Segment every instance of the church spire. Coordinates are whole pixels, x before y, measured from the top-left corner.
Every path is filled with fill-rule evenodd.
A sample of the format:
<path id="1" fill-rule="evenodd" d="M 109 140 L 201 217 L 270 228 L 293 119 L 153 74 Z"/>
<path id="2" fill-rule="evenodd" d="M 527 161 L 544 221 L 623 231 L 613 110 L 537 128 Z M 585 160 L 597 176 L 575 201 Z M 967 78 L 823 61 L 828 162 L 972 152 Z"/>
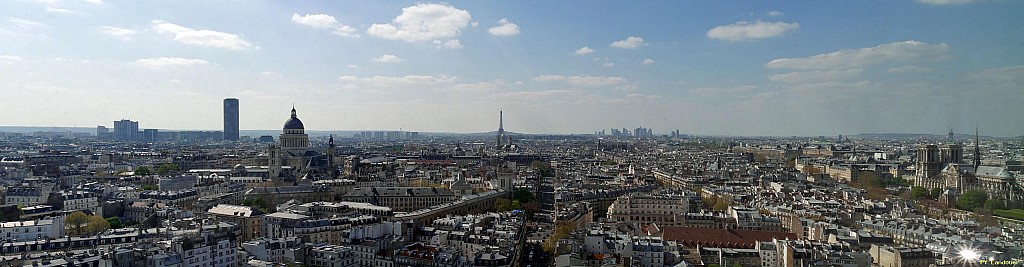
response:
<path id="1" fill-rule="evenodd" d="M 291 110 L 291 117 L 293 118 L 297 118 L 296 110 L 294 106 L 294 103 L 293 106 Z"/>
<path id="2" fill-rule="evenodd" d="M 499 110 L 499 132 L 504 132 L 503 125 L 503 111 L 501 110 Z"/>

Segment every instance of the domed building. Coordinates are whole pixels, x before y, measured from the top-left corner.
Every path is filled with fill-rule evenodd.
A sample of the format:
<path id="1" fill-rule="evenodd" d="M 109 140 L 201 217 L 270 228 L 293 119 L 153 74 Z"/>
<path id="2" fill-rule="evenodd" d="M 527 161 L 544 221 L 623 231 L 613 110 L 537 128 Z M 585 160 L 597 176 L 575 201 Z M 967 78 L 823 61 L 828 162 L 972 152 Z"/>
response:
<path id="1" fill-rule="evenodd" d="M 296 109 L 293 107 L 291 111 L 291 117 L 284 123 L 283 132 L 279 137 L 279 143 L 282 149 L 286 151 L 304 151 L 309 148 L 308 135 L 304 133 L 304 126 L 301 120 L 297 118 Z"/>
<path id="2" fill-rule="evenodd" d="M 306 177 L 312 172 L 318 172 L 327 166 L 327 156 L 320 152 L 310 148 L 309 143 L 309 136 L 305 134 L 303 122 L 297 116 L 296 110 L 293 106 L 290 118 L 285 121 L 282 132 L 279 136 L 279 141 L 277 145 L 272 145 L 269 150 L 268 157 L 269 173 L 270 178 L 281 177 L 289 178 L 302 177 Z M 291 168 L 284 168 L 286 166 Z"/>

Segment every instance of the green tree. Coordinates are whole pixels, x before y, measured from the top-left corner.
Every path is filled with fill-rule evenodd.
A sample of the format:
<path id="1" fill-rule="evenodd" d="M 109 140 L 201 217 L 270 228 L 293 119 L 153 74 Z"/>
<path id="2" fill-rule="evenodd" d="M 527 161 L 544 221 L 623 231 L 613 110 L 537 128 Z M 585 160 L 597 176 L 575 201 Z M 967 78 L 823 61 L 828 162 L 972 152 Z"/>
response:
<path id="1" fill-rule="evenodd" d="M 1006 202 L 1000 199 L 987 199 L 984 203 L 984 208 L 988 210 L 993 210 L 991 211 L 997 210 L 1006 209 Z"/>
<path id="2" fill-rule="evenodd" d="M 565 221 L 561 221 L 556 224 L 556 226 L 554 230 L 547 240 L 546 239 L 542 245 L 542 249 L 548 253 L 553 253 L 557 247 L 558 240 L 559 240 L 570 234 L 576 230 L 576 225 L 571 222 Z"/>
<path id="3" fill-rule="evenodd" d="M 973 211 L 978 208 L 983 207 L 984 203 L 988 198 L 987 194 L 983 191 L 979 190 L 969 190 L 960 195 L 957 199 L 957 207 L 964 210 Z"/>
<path id="4" fill-rule="evenodd" d="M 921 186 L 913 186 L 911 190 L 911 197 L 914 199 L 919 199 L 924 197 L 928 197 L 929 193 L 927 189 Z"/>
<path id="5" fill-rule="evenodd" d="M 882 183 L 879 179 L 877 175 L 872 172 L 860 172 L 857 176 L 857 180 L 855 184 L 860 188 L 866 189 L 872 187 L 881 187 Z"/>
<path id="6" fill-rule="evenodd" d="M 140 188 L 144 191 L 148 191 L 157 190 L 158 188 L 156 185 L 152 184 L 147 184 L 145 185 L 144 185 Z"/>
<path id="7" fill-rule="evenodd" d="M 551 176 L 551 167 L 548 163 L 540 161 L 532 161 L 530 165 L 531 168 L 537 169 L 541 176 L 542 177 L 547 177 Z"/>
<path id="8" fill-rule="evenodd" d="M 937 199 L 941 196 L 942 192 L 942 189 L 938 188 L 933 188 L 930 190 L 930 194 L 933 199 Z"/>
<path id="9" fill-rule="evenodd" d="M 73 236 L 81 236 L 86 230 L 87 225 L 89 221 L 89 216 L 84 213 L 80 211 L 75 211 L 65 217 L 65 229 L 68 235 Z"/>
<path id="10" fill-rule="evenodd" d="M 495 210 L 498 212 L 504 212 L 512 210 L 512 201 L 511 201 L 507 199 L 499 199 L 495 201 Z"/>
<path id="11" fill-rule="evenodd" d="M 105 219 L 97 215 L 89 216 L 86 229 L 87 231 L 86 235 L 93 235 L 97 234 L 102 231 L 111 228 L 111 224 Z"/>
<path id="12" fill-rule="evenodd" d="M 106 220 L 109 224 L 109 227 L 112 229 L 116 229 L 123 228 L 124 226 L 119 217 L 108 217 L 110 218 L 106 218 Z"/>
<path id="13" fill-rule="evenodd" d="M 713 209 L 717 211 L 723 211 L 728 210 L 728 209 L 730 206 L 730 204 L 726 201 L 718 201 L 718 202 L 714 204 Z"/>
<path id="14" fill-rule="evenodd" d="M 144 176 L 148 176 L 153 174 L 149 167 L 145 166 L 139 166 L 141 167 L 137 167 L 134 171 L 135 175 Z"/>
<path id="15" fill-rule="evenodd" d="M 165 163 L 158 166 L 157 174 L 161 175 L 167 175 L 175 173 L 177 173 L 180 169 L 178 165 L 171 163 Z"/>
<path id="16" fill-rule="evenodd" d="M 265 213 L 269 213 L 269 205 L 261 198 L 256 197 L 258 198 L 247 198 L 243 200 L 243 205 L 258 209 L 259 210 Z"/>
<path id="17" fill-rule="evenodd" d="M 521 203 L 530 203 L 534 201 L 534 197 L 533 193 L 528 190 L 524 189 L 518 189 L 513 192 L 513 200 L 517 200 Z"/>

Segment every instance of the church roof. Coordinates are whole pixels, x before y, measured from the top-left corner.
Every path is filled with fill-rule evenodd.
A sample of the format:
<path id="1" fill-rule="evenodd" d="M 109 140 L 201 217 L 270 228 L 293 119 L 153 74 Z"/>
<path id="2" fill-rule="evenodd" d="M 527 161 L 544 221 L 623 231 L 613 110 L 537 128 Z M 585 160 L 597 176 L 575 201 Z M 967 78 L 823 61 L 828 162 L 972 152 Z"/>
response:
<path id="1" fill-rule="evenodd" d="M 994 177 L 1002 179 L 1012 179 L 1013 175 L 1003 167 L 995 166 L 978 166 L 975 175 L 978 176 Z"/>

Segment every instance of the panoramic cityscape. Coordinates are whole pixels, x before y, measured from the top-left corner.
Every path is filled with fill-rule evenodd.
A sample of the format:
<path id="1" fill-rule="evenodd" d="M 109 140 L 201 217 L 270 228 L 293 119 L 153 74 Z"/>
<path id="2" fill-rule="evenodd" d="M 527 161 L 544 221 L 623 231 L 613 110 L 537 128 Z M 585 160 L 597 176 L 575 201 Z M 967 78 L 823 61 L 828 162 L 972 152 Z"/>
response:
<path id="1" fill-rule="evenodd" d="M 1024 103 L 1024 2 L 992 0 L 928 0 L 795 2 L 587 1 L 523 2 L 153 2 L 98 0 L 19 0 L 0 3 L 0 103 L 7 109 L 0 117 L 0 266 L 625 266 L 859 266 L 1024 266 L 1024 113 L 1017 111 Z"/>

